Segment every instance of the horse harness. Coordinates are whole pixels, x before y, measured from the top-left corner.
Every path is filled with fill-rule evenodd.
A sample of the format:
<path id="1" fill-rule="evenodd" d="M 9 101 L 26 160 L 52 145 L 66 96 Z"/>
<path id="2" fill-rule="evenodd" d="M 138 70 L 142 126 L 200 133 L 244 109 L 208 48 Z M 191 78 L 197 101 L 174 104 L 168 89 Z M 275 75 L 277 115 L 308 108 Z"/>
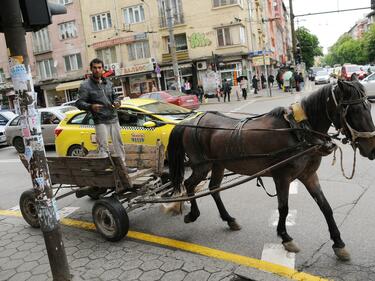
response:
<path id="1" fill-rule="evenodd" d="M 331 95 L 326 99 L 328 104 L 331 96 L 336 108 L 335 113 L 339 111 L 341 126 L 337 125 L 331 118 L 328 112 L 328 110 L 326 107 L 326 113 L 328 118 L 339 132 L 343 132 L 345 136 L 349 139 L 353 146 L 355 146 L 355 142 L 357 138 L 370 138 L 375 136 L 375 131 L 369 132 L 360 132 L 351 127 L 346 118 L 348 110 L 351 105 L 362 104 L 366 105 L 367 99 L 366 94 L 357 99 L 351 100 L 341 100 L 338 102 L 335 94 L 335 90 L 338 85 L 333 85 L 331 89 Z M 347 135 L 347 131 L 349 132 L 349 136 Z M 346 128 L 348 130 L 345 130 L 345 126 Z"/>

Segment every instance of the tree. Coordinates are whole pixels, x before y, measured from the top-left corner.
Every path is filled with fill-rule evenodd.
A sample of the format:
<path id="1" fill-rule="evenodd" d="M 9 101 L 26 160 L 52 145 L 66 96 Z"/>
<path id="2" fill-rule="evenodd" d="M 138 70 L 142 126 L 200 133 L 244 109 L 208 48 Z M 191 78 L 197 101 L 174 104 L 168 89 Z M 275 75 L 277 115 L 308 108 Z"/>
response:
<path id="1" fill-rule="evenodd" d="M 375 61 L 375 25 L 372 25 L 368 31 L 366 33 L 363 40 L 364 42 L 364 49 L 366 53 L 367 57 L 367 61 L 365 62 L 370 62 L 374 63 Z"/>
<path id="2" fill-rule="evenodd" d="M 301 49 L 302 59 L 306 64 L 308 68 L 313 66 L 314 64 L 314 57 L 317 56 L 323 56 L 322 49 L 319 45 L 319 41 L 317 36 L 311 33 L 310 32 L 307 28 L 303 27 L 299 27 L 296 31 L 296 36 L 299 43 L 299 45 Z"/>

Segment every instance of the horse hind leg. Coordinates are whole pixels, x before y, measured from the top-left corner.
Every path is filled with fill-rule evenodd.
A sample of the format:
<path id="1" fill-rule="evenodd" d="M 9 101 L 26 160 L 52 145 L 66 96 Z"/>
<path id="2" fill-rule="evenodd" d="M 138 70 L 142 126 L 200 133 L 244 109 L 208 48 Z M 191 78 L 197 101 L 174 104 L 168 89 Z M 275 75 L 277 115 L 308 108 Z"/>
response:
<path id="1" fill-rule="evenodd" d="M 226 221 L 228 225 L 231 230 L 236 231 L 241 229 L 241 226 L 237 223 L 235 218 L 231 217 L 227 211 L 223 203 L 219 192 L 217 192 L 212 194 L 212 196 L 216 204 L 220 214 L 221 219 L 225 221 Z M 212 170 L 211 181 L 210 179 L 209 188 L 210 190 L 214 190 L 219 187 L 222 181 L 224 173 L 224 168 L 223 168 L 219 166 L 215 165 Z"/>
<path id="2" fill-rule="evenodd" d="M 206 178 L 210 168 L 208 165 L 202 165 L 198 166 L 192 167 L 193 171 L 191 176 L 187 179 L 185 180 L 184 185 L 186 189 L 187 195 L 188 196 L 194 196 L 195 192 L 195 187 L 202 181 Z M 200 216 L 200 212 L 197 204 L 196 199 L 192 199 L 191 201 L 190 199 L 191 207 L 190 211 L 186 216 L 185 214 L 184 221 L 186 223 L 190 223 L 196 221 L 196 219 Z"/>
<path id="3" fill-rule="evenodd" d="M 294 242 L 292 237 L 287 233 L 286 226 L 286 219 L 288 215 L 289 211 L 288 203 L 289 193 L 289 189 L 290 181 L 283 179 L 278 179 L 274 178 L 276 186 L 278 200 L 278 204 L 279 218 L 277 228 L 277 235 L 282 238 L 282 243 L 284 247 L 288 252 L 292 252 L 296 253 L 300 251 L 300 250 Z"/>

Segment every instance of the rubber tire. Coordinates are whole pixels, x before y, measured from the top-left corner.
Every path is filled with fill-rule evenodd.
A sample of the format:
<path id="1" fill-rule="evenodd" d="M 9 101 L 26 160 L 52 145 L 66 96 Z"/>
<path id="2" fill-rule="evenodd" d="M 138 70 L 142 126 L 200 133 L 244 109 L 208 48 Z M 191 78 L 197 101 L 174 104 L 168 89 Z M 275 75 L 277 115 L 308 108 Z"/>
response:
<path id="1" fill-rule="evenodd" d="M 19 202 L 19 204 L 22 215 L 24 219 L 31 227 L 36 228 L 40 228 L 40 226 L 37 214 L 35 199 L 36 198 L 35 191 L 34 189 L 28 189 L 22 193 Z"/>
<path id="2" fill-rule="evenodd" d="M 67 156 L 73 156 L 72 154 L 75 149 L 81 149 L 81 150 L 83 149 L 83 154 L 79 156 L 82 157 L 83 157 L 87 155 L 88 153 L 88 151 L 83 147 L 82 149 L 82 146 L 80 145 L 71 145 L 73 146 L 69 147 L 67 154 Z"/>
<path id="3" fill-rule="evenodd" d="M 104 198 L 97 200 L 94 204 L 92 211 L 93 220 L 95 224 L 97 231 L 107 240 L 113 242 L 119 241 L 124 238 L 127 234 L 129 229 L 129 219 L 126 210 L 118 200 L 112 197 Z M 106 223 L 112 224 L 108 227 L 102 223 L 102 219 Z M 106 216 L 105 218 L 101 218 L 101 215 Z M 109 227 L 113 227 L 113 230 L 109 229 Z M 107 219 L 111 220 L 110 222 L 106 221 Z"/>
<path id="4" fill-rule="evenodd" d="M 19 153 L 23 154 L 25 151 L 25 146 L 22 138 L 20 137 L 15 137 L 13 140 L 13 145 L 17 151 Z"/>

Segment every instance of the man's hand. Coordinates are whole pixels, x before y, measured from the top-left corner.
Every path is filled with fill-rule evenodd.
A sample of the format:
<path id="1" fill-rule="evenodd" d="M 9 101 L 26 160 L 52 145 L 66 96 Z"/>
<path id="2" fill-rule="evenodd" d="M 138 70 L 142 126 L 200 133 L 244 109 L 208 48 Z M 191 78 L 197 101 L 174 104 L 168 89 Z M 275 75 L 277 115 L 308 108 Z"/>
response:
<path id="1" fill-rule="evenodd" d="M 121 106 L 121 103 L 117 101 L 116 100 L 113 104 L 113 107 L 117 109 Z"/>
<path id="2" fill-rule="evenodd" d="M 103 107 L 103 105 L 99 104 L 92 104 L 91 107 L 92 111 L 97 112 L 99 112 Z"/>

